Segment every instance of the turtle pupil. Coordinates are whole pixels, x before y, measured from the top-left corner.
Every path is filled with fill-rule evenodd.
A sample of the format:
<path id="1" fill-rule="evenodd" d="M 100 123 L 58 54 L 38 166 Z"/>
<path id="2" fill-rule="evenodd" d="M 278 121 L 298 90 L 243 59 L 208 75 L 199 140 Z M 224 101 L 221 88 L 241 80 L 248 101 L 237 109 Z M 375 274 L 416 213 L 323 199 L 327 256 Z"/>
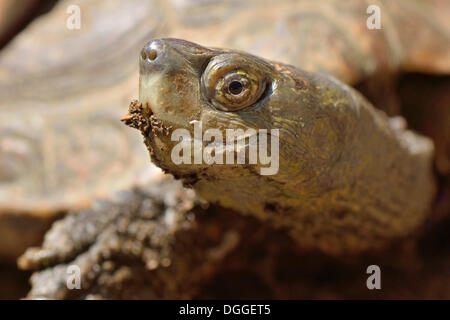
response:
<path id="1" fill-rule="evenodd" d="M 243 86 L 241 82 L 239 81 L 232 81 L 229 85 L 229 92 L 234 95 L 236 95 L 240 94 L 243 90 Z"/>

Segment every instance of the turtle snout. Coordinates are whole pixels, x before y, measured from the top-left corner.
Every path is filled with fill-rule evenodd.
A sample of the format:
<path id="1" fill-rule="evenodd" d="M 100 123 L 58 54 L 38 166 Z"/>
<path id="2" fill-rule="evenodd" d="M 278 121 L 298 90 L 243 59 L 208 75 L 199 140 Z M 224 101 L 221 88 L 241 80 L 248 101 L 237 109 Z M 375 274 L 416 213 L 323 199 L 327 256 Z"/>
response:
<path id="1" fill-rule="evenodd" d="M 165 65 L 166 67 L 171 64 L 170 57 L 170 53 L 168 53 L 164 41 L 158 40 L 152 40 L 146 44 L 140 53 L 140 67 L 141 73 L 148 73 L 154 71 L 159 71 L 163 70 Z"/>

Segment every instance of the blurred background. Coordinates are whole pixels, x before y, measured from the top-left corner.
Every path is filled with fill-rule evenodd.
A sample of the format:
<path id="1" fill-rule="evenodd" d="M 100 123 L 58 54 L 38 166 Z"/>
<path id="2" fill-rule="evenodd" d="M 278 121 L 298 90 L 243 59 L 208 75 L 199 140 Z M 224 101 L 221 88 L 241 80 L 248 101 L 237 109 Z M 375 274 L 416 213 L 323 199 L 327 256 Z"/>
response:
<path id="1" fill-rule="evenodd" d="M 436 233 L 433 225 L 440 224 L 439 234 L 425 241 L 424 248 L 437 248 L 428 259 L 447 261 L 445 265 L 432 267 L 437 276 L 445 278 L 448 274 L 439 271 L 448 267 L 450 242 L 449 202 L 450 144 L 450 1 L 442 0 L 418 1 L 374 1 L 381 9 L 381 29 L 368 29 L 367 1 L 253 0 L 249 1 L 229 0 L 82 0 L 78 1 L 60 0 L 1 0 L 0 8 L 0 299 L 24 297 L 29 289 L 28 280 L 31 273 L 17 269 L 16 260 L 29 247 L 38 245 L 53 222 L 63 217 L 68 211 L 88 207 L 93 199 L 105 197 L 116 191 L 147 183 L 158 170 L 149 163 L 148 155 L 139 135 L 119 122 L 130 100 L 138 97 L 138 54 L 144 44 L 152 38 L 167 37 L 183 38 L 206 46 L 227 47 L 245 50 L 268 59 L 284 62 L 312 71 L 329 73 L 363 92 L 376 106 L 392 116 L 402 115 L 410 127 L 432 138 L 436 146 L 435 172 L 438 178 L 439 192 L 426 233 Z M 439 287 L 440 297 L 450 298 L 450 290 L 445 282 L 443 288 Z"/>

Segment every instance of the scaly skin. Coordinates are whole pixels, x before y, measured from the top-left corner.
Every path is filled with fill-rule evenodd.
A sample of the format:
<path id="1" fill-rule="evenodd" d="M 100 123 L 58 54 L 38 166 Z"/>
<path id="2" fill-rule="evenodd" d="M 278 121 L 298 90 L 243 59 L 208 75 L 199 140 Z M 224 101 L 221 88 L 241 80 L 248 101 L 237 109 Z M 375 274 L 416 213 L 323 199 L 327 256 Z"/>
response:
<path id="1" fill-rule="evenodd" d="M 96 299 L 101 298 L 120 299 L 190 298 L 213 273 L 220 268 L 216 267 L 234 246 L 221 247 L 222 234 L 205 222 L 199 227 L 201 232 L 197 231 L 196 215 L 193 211 L 194 206 L 199 207 L 199 201 L 192 190 L 185 190 L 178 181 L 166 176 L 159 181 L 144 188 L 137 188 L 115 194 L 111 199 L 96 202 L 92 208 L 72 213 L 64 219 L 57 222 L 47 234 L 41 248 L 30 248 L 19 260 L 20 268 L 30 270 L 43 269 L 32 276 L 30 280 L 33 287 L 26 298 L 73 299 Z M 73 264 L 80 268 L 80 280 L 81 290 L 71 290 L 67 286 L 67 270 Z M 226 240 L 227 229 L 223 231 Z M 196 248 L 194 254 L 189 248 Z"/>
<path id="2" fill-rule="evenodd" d="M 433 152 L 433 142 L 393 123 L 356 91 L 329 76 L 308 73 L 290 66 L 268 61 L 242 52 L 205 48 L 189 42 L 175 39 L 152 40 L 143 48 L 140 60 L 140 103 L 131 103 L 130 114 L 123 119 L 125 123 L 141 130 L 154 163 L 192 187 L 205 199 L 259 218 L 288 229 L 293 237 L 304 247 L 318 248 L 330 254 L 351 253 L 383 245 L 387 240 L 405 235 L 422 223 L 429 212 L 435 189 L 431 167 Z M 262 176 L 259 171 L 264 166 L 259 161 L 256 165 L 176 164 L 171 160 L 171 149 L 179 143 L 170 139 L 174 129 L 185 128 L 194 136 L 192 121 L 202 121 L 203 129 L 216 128 L 225 133 L 225 129 L 279 129 L 279 171 L 274 175 Z M 250 88 L 255 89 L 248 105 L 238 107 L 220 98 L 225 92 L 211 90 L 224 74 L 235 69 L 249 77 L 258 79 Z M 221 101 L 221 105 L 214 104 L 214 99 Z"/>

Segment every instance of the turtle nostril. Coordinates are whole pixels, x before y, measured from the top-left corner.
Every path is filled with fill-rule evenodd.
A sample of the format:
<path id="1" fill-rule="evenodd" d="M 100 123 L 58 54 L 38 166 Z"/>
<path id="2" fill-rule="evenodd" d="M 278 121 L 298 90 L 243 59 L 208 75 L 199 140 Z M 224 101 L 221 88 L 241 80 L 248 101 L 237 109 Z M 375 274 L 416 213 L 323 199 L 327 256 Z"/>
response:
<path id="1" fill-rule="evenodd" d="M 140 58 L 141 62 L 146 64 L 151 63 L 153 63 L 158 57 L 162 50 L 160 47 L 159 43 L 155 41 L 154 41 L 147 43 L 146 47 L 143 47 L 140 53 Z"/>
<path id="2" fill-rule="evenodd" d="M 157 55 L 157 51 L 153 49 L 149 52 L 149 56 L 148 54 L 149 59 L 153 61 L 154 60 L 156 59 Z"/>

